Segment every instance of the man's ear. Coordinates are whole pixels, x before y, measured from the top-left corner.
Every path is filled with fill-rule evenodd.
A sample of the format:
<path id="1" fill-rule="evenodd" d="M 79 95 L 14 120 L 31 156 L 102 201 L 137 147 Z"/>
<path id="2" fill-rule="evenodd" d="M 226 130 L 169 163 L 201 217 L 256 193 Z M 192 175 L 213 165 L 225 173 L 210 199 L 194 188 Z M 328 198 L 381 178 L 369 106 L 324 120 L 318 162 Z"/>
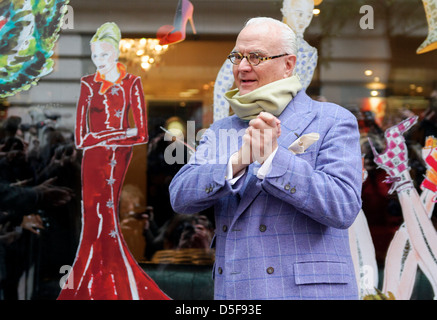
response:
<path id="1" fill-rule="evenodd" d="M 296 59 L 297 59 L 295 55 L 289 55 L 285 57 L 286 68 L 285 73 L 286 77 L 290 77 L 293 73 L 296 63 Z"/>

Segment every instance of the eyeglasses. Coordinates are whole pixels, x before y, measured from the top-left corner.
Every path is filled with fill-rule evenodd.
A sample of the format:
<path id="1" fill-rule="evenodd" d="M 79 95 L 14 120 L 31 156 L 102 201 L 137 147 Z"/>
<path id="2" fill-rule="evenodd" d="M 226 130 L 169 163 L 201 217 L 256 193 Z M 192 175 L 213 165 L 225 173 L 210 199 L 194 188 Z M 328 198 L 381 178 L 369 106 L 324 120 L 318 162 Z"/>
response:
<path id="1" fill-rule="evenodd" d="M 232 52 L 228 57 L 229 60 L 235 65 L 239 65 L 242 61 L 245 57 L 246 58 L 250 65 L 255 66 L 259 65 L 262 61 L 270 60 L 278 58 L 289 55 L 287 53 L 279 55 L 267 57 L 261 57 L 259 53 L 255 52 L 249 53 L 249 54 L 245 56 L 243 55 L 239 52 Z"/>

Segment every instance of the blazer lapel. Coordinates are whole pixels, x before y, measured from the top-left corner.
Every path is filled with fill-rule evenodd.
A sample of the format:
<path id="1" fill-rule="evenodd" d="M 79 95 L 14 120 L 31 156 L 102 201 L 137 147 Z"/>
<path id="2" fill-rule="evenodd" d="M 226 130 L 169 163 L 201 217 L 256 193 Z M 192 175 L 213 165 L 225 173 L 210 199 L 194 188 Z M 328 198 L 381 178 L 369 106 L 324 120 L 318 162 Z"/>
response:
<path id="1" fill-rule="evenodd" d="M 298 138 L 301 136 L 304 131 L 311 123 L 316 116 L 317 112 L 313 110 L 312 105 L 312 100 L 308 97 L 304 91 L 301 91 L 290 103 L 288 107 L 284 111 L 279 118 L 281 121 L 281 127 L 282 133 L 278 140 L 278 144 L 286 148 Z"/>

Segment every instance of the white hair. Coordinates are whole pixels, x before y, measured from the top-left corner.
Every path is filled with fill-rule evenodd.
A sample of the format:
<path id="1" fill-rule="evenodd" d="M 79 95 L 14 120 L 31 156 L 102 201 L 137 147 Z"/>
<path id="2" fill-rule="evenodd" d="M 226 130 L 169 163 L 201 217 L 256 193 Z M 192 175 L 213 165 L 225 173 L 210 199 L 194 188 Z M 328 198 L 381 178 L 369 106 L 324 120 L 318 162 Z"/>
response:
<path id="1" fill-rule="evenodd" d="M 288 54 L 292 54 L 297 56 L 297 44 L 296 35 L 294 31 L 286 24 L 278 20 L 268 17 L 257 17 L 249 19 L 246 23 L 245 27 L 252 25 L 273 25 L 278 26 L 281 31 L 281 41 L 283 48 L 284 52 Z"/>

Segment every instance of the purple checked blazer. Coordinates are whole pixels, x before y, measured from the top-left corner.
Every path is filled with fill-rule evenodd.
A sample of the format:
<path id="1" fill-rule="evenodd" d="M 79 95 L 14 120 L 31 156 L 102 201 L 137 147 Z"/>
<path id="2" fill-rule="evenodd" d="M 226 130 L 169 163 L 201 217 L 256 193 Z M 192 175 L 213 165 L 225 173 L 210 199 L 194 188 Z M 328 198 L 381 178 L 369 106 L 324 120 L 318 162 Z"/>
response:
<path id="1" fill-rule="evenodd" d="M 354 269 L 349 247 L 348 232 L 361 207 L 362 164 L 357 120 L 349 111 L 332 103 L 317 102 L 308 97 L 304 91 L 300 91 L 279 117 L 282 131 L 277 152 L 273 159 L 271 170 L 262 181 L 255 175 L 260 165 L 251 164 L 243 177 L 233 186 L 226 180 L 226 168 L 229 157 L 241 147 L 243 133 L 248 124 L 234 115 L 213 123 L 205 132 L 195 154 L 173 179 L 170 188 L 171 203 L 175 211 L 181 213 L 195 213 L 214 205 L 216 226 L 215 237 L 216 259 L 213 271 L 215 299 L 357 299 L 358 295 Z M 288 150 L 288 146 L 300 136 L 307 133 L 320 133 L 320 139 L 308 148 L 305 153 L 296 155 Z"/>

